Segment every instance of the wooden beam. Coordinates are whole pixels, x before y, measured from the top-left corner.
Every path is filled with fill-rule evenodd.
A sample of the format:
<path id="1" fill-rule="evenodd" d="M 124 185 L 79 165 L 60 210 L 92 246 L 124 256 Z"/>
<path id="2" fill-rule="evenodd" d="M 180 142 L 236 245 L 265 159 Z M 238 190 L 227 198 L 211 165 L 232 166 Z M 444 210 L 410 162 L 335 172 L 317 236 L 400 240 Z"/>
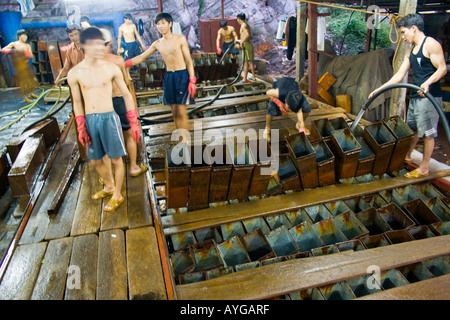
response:
<path id="1" fill-rule="evenodd" d="M 306 25 L 306 17 L 303 13 L 306 11 L 307 5 L 298 1 L 297 6 L 297 39 L 296 62 L 296 80 L 298 83 L 303 76 L 304 77 L 306 56 L 305 57 L 306 41 L 306 35 L 305 31 Z"/>
<path id="2" fill-rule="evenodd" d="M 261 299 L 275 297 L 292 292 L 299 291 L 309 288 L 319 287 L 362 276 L 369 275 L 368 267 L 376 265 L 383 271 L 440 256 L 450 254 L 450 235 L 419 240 L 359 251 L 349 251 L 328 255 L 291 260 L 234 273 L 210 280 L 184 285 L 177 286 L 178 298 L 182 300 L 204 300 L 225 299 L 236 300 Z M 434 299 L 441 298 L 434 295 Z"/>
<path id="3" fill-rule="evenodd" d="M 316 50 L 317 52 L 317 5 L 308 3 L 308 40 L 309 44 L 308 57 L 308 80 L 309 90 L 308 95 L 315 99 L 319 98 L 318 97 L 317 92 L 317 60 L 318 62 Z"/>
<path id="4" fill-rule="evenodd" d="M 286 194 L 258 200 L 219 207 L 193 211 L 188 214 L 179 214 L 169 215 L 162 218 L 162 222 L 164 227 L 164 233 L 168 235 L 210 227 L 218 226 L 226 223 L 289 211 L 297 210 L 300 208 L 338 200 L 343 200 L 375 193 L 383 190 L 406 186 L 412 184 L 428 181 L 450 175 L 450 170 L 443 170 L 429 175 L 428 177 L 411 180 L 401 177 L 379 180 L 362 184 L 336 184 L 324 187 Z"/>

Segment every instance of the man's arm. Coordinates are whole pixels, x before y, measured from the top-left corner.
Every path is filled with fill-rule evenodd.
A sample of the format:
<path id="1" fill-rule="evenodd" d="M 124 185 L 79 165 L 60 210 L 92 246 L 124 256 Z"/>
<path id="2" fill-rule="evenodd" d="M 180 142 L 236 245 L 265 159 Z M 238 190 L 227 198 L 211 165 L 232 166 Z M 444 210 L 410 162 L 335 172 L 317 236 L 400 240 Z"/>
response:
<path id="1" fill-rule="evenodd" d="M 217 35 L 216 42 L 216 46 L 219 47 L 220 45 L 221 35 L 222 37 L 221 29 L 219 29 Z"/>
<path id="2" fill-rule="evenodd" d="M 180 38 L 181 44 L 181 48 L 184 59 L 186 64 L 187 70 L 190 76 L 195 76 L 195 74 L 193 62 L 190 52 L 187 40 L 184 36 L 181 36 Z"/>
<path id="3" fill-rule="evenodd" d="M 447 73 L 447 69 L 443 52 L 441 45 L 435 39 L 427 38 L 429 39 L 426 44 L 426 49 L 430 55 L 430 59 L 434 67 L 437 69 L 420 87 L 424 89 L 425 93 L 429 92 L 429 86 L 434 83 L 439 81 Z M 424 97 L 423 93 L 420 90 L 418 94 Z"/>
<path id="4" fill-rule="evenodd" d="M 273 89 L 269 89 L 266 93 L 266 95 L 267 95 L 272 98 L 274 97 L 277 98 L 279 97 L 279 89 L 277 88 Z"/>
<path id="5" fill-rule="evenodd" d="M 1 51 L 3 54 L 7 54 L 11 53 L 12 49 L 14 49 L 14 42 L 9 43 L 8 45 L 1 49 Z"/>
<path id="6" fill-rule="evenodd" d="M 70 60 L 68 56 L 67 55 L 63 67 L 55 80 L 55 85 L 60 86 L 59 80 L 67 76 L 68 73 L 72 66 L 71 60 Z"/>
<path id="7" fill-rule="evenodd" d="M 241 34 L 241 41 L 242 43 L 247 42 L 251 41 L 250 40 L 250 31 L 248 26 L 245 26 L 242 31 Z"/>
<path id="8" fill-rule="evenodd" d="M 391 78 L 391 79 L 378 88 L 373 91 L 369 94 L 369 98 L 370 98 L 378 91 L 388 86 L 393 84 L 400 83 L 405 77 L 410 68 L 410 63 L 409 56 L 412 49 L 412 47 L 406 54 L 404 60 L 399 69 Z"/>
<path id="9" fill-rule="evenodd" d="M 232 30 L 232 35 L 234 39 L 235 43 L 236 41 L 237 43 L 238 39 L 237 33 L 234 28 Z"/>
<path id="10" fill-rule="evenodd" d="M 138 42 L 139 42 L 142 49 L 144 52 L 146 49 L 146 48 L 142 41 L 140 36 L 135 25 L 133 25 L 133 28 L 135 36 Z"/>
<path id="11" fill-rule="evenodd" d="M 128 68 L 130 68 L 132 66 L 137 65 L 147 60 L 151 55 L 157 51 L 156 47 L 156 43 L 159 41 L 155 41 L 146 51 L 139 55 L 131 59 L 126 60 L 125 62 L 125 66 Z"/>
<path id="12" fill-rule="evenodd" d="M 85 113 L 82 102 L 82 100 L 80 88 L 77 81 L 76 76 L 73 71 L 72 69 L 68 74 L 67 80 L 70 88 L 72 97 L 73 109 L 75 116 L 78 116 L 86 114 Z"/>
<path id="13" fill-rule="evenodd" d="M 122 36 L 123 34 L 123 30 L 121 25 L 119 28 L 118 38 L 117 53 L 119 55 L 120 55 L 121 43 Z"/>

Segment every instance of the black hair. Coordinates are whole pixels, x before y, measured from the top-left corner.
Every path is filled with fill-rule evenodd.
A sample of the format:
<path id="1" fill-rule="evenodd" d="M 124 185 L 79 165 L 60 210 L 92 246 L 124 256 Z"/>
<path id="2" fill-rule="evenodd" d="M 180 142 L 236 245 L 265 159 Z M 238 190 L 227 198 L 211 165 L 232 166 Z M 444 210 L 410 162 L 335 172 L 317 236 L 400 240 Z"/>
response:
<path id="1" fill-rule="evenodd" d="M 72 25 L 68 25 L 66 28 L 67 35 L 68 34 L 69 34 L 74 31 L 77 30 L 81 30 L 82 28 L 77 24 L 70 24 Z"/>
<path id="2" fill-rule="evenodd" d="M 172 17 L 169 13 L 163 13 L 165 12 L 161 13 L 160 13 L 156 15 L 155 20 L 155 24 L 156 24 L 161 20 L 163 19 L 167 21 L 168 23 L 173 22 L 173 18 Z"/>
<path id="3" fill-rule="evenodd" d="M 80 24 L 82 22 L 86 22 L 90 23 L 90 21 L 89 17 L 85 16 L 82 16 L 80 19 Z"/>
<path id="4" fill-rule="evenodd" d="M 297 112 L 301 109 L 303 105 L 305 100 L 306 100 L 303 94 L 298 90 L 293 90 L 288 93 L 286 97 L 286 103 L 291 111 L 296 112 Z"/>
<path id="5" fill-rule="evenodd" d="M 223 27 L 227 26 L 227 20 L 221 20 L 219 24 L 221 26 L 219 27 Z"/>
<path id="6" fill-rule="evenodd" d="M 414 25 L 421 31 L 425 30 L 424 29 L 424 22 L 422 16 L 418 14 L 408 14 L 400 19 L 397 24 L 398 27 L 404 27 L 409 29 L 410 28 Z"/>
<path id="7" fill-rule="evenodd" d="M 247 20 L 246 19 L 246 17 L 245 13 L 242 13 L 242 12 L 238 14 L 237 17 L 238 18 L 242 20 L 243 21 Z"/>
<path id="8" fill-rule="evenodd" d="M 81 32 L 80 37 L 80 43 L 84 45 L 87 40 L 103 40 L 104 42 L 104 38 L 102 33 L 101 30 L 95 27 L 89 27 Z"/>
<path id="9" fill-rule="evenodd" d="M 131 14 L 127 13 L 123 15 L 124 20 L 125 19 L 132 20 L 132 18 Z"/>
<path id="10" fill-rule="evenodd" d="M 28 37 L 28 32 L 27 34 L 26 30 L 23 29 L 19 29 L 16 34 L 16 35 L 18 39 L 21 35 L 26 34 Z"/>

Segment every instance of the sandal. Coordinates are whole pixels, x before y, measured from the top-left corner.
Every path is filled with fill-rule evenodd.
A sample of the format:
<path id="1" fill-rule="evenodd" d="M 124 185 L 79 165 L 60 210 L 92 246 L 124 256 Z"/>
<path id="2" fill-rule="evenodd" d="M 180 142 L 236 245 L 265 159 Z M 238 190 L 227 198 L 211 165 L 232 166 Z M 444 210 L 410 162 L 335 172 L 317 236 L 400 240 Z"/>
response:
<path id="1" fill-rule="evenodd" d="M 124 202 L 125 198 L 126 197 L 122 197 L 120 200 L 114 199 L 111 198 L 108 202 L 104 208 L 104 211 L 110 212 L 115 210 L 116 209 Z"/>
<path id="2" fill-rule="evenodd" d="M 131 174 L 130 172 L 130 176 L 133 177 L 137 177 L 143 173 L 144 173 L 148 170 L 148 166 L 143 164 L 139 164 L 140 170 L 141 171 Z"/>
<path id="3" fill-rule="evenodd" d="M 99 191 L 92 195 L 92 199 L 94 200 L 98 200 L 106 197 L 110 195 L 113 195 L 114 191 L 115 190 L 108 192 L 103 189 Z"/>
<path id="4" fill-rule="evenodd" d="M 404 177 L 408 179 L 416 178 L 420 178 L 427 177 L 429 174 L 429 172 L 428 172 L 424 174 L 421 173 L 416 169 L 412 171 L 405 174 Z"/>
<path id="5" fill-rule="evenodd" d="M 411 164 L 413 162 L 411 158 L 411 160 L 404 159 L 404 163 L 409 164 Z"/>

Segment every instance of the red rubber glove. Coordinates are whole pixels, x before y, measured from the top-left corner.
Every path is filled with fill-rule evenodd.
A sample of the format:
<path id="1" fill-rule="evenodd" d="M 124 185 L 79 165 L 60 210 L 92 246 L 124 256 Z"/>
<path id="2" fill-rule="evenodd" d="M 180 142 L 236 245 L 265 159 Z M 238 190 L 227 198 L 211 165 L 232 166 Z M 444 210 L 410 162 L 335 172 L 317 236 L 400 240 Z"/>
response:
<path id="1" fill-rule="evenodd" d="M 286 105 L 279 100 L 278 98 L 274 97 L 273 96 L 272 100 L 279 108 L 281 112 L 287 115 L 288 113 L 288 111 Z"/>
<path id="2" fill-rule="evenodd" d="M 78 139 L 81 144 L 88 149 L 89 148 L 88 144 L 92 143 L 87 133 L 87 131 L 85 123 L 85 115 L 81 115 L 76 117 L 75 118 L 77 124 L 78 134 Z"/>
<path id="3" fill-rule="evenodd" d="M 196 97 L 195 96 L 196 90 L 196 82 L 197 80 L 195 76 L 191 76 L 189 77 L 190 83 L 189 81 L 188 91 L 192 98 Z"/>
<path id="4" fill-rule="evenodd" d="M 219 45 L 215 48 L 217 49 L 217 53 L 219 56 L 222 52 L 222 50 L 220 46 Z"/>
<path id="5" fill-rule="evenodd" d="M 12 49 L 10 48 L 3 48 L 1 51 L 2 53 L 6 55 L 11 53 L 12 51 Z"/>
<path id="6" fill-rule="evenodd" d="M 131 68 L 132 66 L 132 61 L 133 60 L 129 59 L 125 61 L 125 67 L 127 68 Z"/>
<path id="7" fill-rule="evenodd" d="M 133 139 L 137 142 L 139 142 L 140 138 L 140 129 L 138 119 L 137 121 L 138 114 L 136 110 L 131 110 L 126 113 L 126 116 L 130 124 L 133 136 Z"/>
<path id="8" fill-rule="evenodd" d="M 27 59 L 28 57 L 28 59 L 32 58 L 32 53 L 30 51 L 26 50 L 25 49 L 24 53 Z"/>

